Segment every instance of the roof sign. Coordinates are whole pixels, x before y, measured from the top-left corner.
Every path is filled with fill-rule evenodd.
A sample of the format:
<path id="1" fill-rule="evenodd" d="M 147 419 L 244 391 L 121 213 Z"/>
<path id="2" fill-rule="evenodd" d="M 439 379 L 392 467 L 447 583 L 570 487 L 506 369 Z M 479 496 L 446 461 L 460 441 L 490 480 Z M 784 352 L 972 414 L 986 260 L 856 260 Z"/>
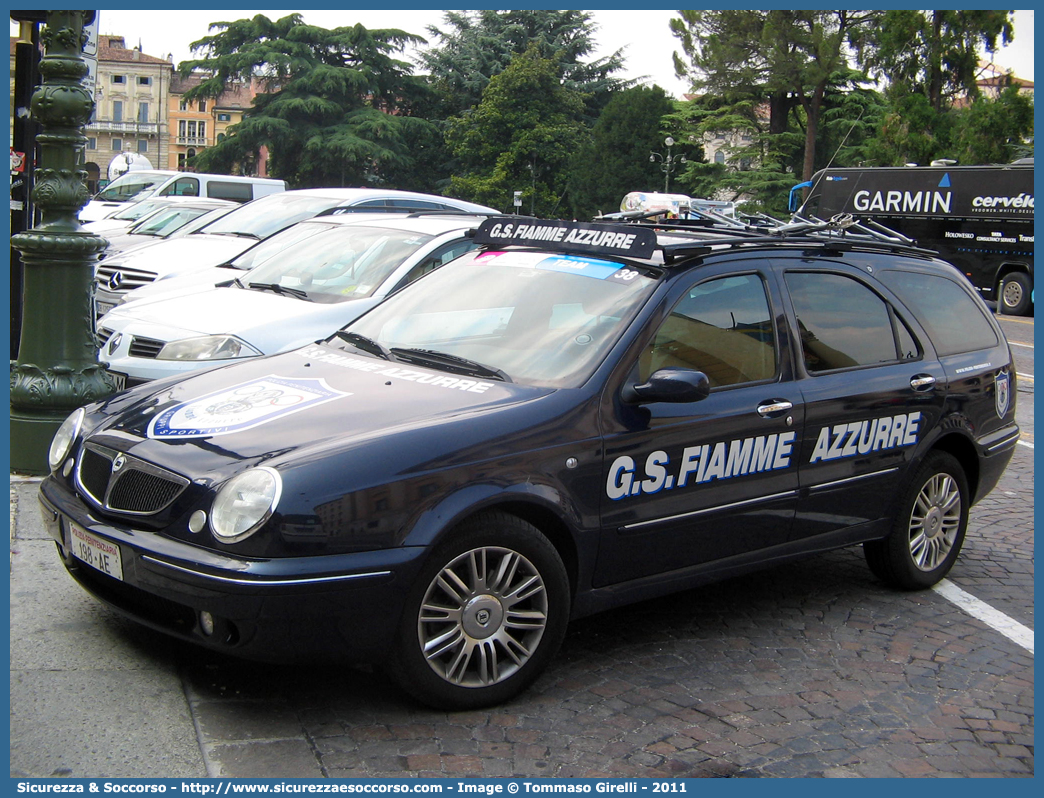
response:
<path id="1" fill-rule="evenodd" d="M 597 224 L 552 220 L 521 218 L 510 221 L 487 219 L 479 226 L 475 236 L 475 243 L 500 247 L 513 246 L 538 247 L 560 253 L 571 252 L 584 254 L 613 255 L 637 258 L 650 258 L 656 246 L 656 234 L 652 229 L 633 226 Z"/>

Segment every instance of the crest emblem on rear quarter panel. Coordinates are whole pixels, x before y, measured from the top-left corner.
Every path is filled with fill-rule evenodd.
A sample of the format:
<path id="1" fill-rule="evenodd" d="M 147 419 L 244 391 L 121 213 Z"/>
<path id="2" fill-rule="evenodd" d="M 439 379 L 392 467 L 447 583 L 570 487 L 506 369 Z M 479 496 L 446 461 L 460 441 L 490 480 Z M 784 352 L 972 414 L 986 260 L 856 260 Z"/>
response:
<path id="1" fill-rule="evenodd" d="M 997 413 L 1000 418 L 1004 418 L 1008 411 L 1010 403 L 1010 386 L 1011 380 L 1009 371 L 1000 371 L 995 377 L 995 404 Z"/>

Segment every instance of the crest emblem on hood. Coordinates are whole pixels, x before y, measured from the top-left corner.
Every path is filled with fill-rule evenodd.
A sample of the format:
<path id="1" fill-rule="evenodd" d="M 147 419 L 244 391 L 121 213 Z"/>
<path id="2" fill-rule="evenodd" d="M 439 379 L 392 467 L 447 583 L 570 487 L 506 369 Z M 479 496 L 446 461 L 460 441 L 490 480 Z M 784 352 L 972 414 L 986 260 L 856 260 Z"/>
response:
<path id="1" fill-rule="evenodd" d="M 333 389 L 323 379 L 309 378 L 288 378 L 270 375 L 269 376 L 232 386 L 165 409 L 152 419 L 147 430 L 147 437 L 155 439 L 178 439 L 208 437 L 240 432 L 351 394 Z"/>

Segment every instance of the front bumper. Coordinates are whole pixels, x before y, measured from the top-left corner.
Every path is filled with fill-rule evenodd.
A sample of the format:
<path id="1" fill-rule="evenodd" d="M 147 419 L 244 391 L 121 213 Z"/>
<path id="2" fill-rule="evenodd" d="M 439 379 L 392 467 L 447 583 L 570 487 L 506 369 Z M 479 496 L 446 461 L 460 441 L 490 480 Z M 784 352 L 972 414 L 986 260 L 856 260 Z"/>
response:
<path id="1" fill-rule="evenodd" d="M 239 558 L 129 527 L 116 526 L 95 517 L 85 505 L 50 477 L 41 484 L 40 498 L 43 520 L 69 573 L 85 590 L 123 615 L 159 631 L 222 652 L 256 660 L 278 662 L 331 658 L 371 663 L 381 660 L 393 644 L 406 594 L 428 550 L 419 546 L 349 554 L 270 559 Z M 120 548 L 123 574 L 122 582 L 73 557 L 69 543 L 71 523 Z M 199 617 L 204 611 L 213 618 L 213 631 L 205 632 Z"/>

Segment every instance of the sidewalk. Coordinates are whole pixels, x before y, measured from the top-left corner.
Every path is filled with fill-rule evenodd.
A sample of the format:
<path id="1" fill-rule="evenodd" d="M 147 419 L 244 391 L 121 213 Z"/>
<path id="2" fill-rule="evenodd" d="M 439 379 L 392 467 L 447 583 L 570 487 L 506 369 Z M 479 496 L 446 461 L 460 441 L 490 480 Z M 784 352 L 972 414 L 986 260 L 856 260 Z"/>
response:
<path id="1" fill-rule="evenodd" d="M 156 646 L 167 642 L 114 614 L 86 594 L 60 567 L 53 542 L 44 529 L 35 496 L 40 479 L 11 476 L 10 665 L 10 764 L 12 777 L 207 777 L 195 726 L 176 665 L 166 665 Z"/>

